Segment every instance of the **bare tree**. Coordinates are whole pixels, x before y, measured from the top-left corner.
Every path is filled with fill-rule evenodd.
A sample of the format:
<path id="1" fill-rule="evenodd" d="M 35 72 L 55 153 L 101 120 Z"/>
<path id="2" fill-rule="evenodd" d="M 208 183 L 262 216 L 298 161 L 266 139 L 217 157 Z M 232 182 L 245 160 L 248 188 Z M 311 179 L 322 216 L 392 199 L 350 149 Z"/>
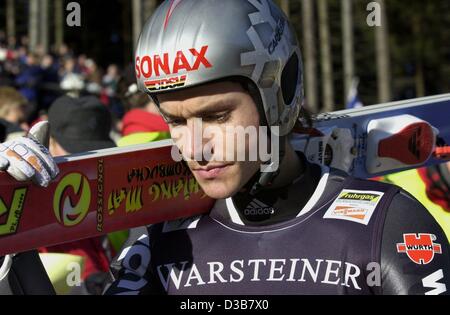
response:
<path id="1" fill-rule="evenodd" d="M 56 47 L 60 47 L 63 44 L 64 40 L 64 11 L 63 0 L 54 0 L 54 12 L 55 34 L 55 43 Z"/>
<path id="2" fill-rule="evenodd" d="M 423 34 L 421 31 L 423 27 L 423 22 L 421 16 L 421 14 L 416 12 L 412 17 L 412 34 L 415 41 L 414 49 L 415 61 L 415 67 L 416 69 L 414 79 L 415 83 L 416 95 L 417 97 L 421 97 L 425 96 L 425 89 L 424 66 L 423 59 L 424 41 Z"/>
<path id="3" fill-rule="evenodd" d="M 13 0 L 7 0 L 6 5 L 6 20 L 7 36 L 10 37 L 14 37 L 16 36 L 15 19 L 15 1 Z"/>
<path id="4" fill-rule="evenodd" d="M 133 39 L 133 43 L 134 47 L 137 44 L 142 27 L 143 23 L 142 10 L 142 1 L 140 0 L 132 0 L 132 21 L 133 29 L 132 27 Z"/>
<path id="5" fill-rule="evenodd" d="M 157 0 L 144 0 L 143 6 L 144 18 L 144 22 L 152 15 L 156 8 L 158 3 L 157 4 Z"/>
<path id="6" fill-rule="evenodd" d="M 376 49 L 377 70 L 378 92 L 378 98 L 380 103 L 389 102 L 391 99 L 391 84 L 390 61 L 388 39 L 388 22 L 386 12 L 386 2 L 383 0 L 377 0 L 380 5 L 381 12 L 381 25 L 376 27 L 375 35 Z"/>
<path id="7" fill-rule="evenodd" d="M 318 112 L 317 92 L 316 69 L 316 51 L 315 46 L 314 23 L 314 4 L 313 0 L 302 0 L 302 7 L 303 32 L 304 48 L 305 70 L 306 100 L 307 106 L 314 112 Z"/>
<path id="8" fill-rule="evenodd" d="M 30 0 L 29 5 L 29 17 L 28 21 L 29 21 L 28 27 L 29 41 L 29 50 L 33 52 L 36 48 L 38 44 L 39 38 L 39 0 Z"/>
<path id="9" fill-rule="evenodd" d="M 322 81 L 323 93 L 322 92 L 323 100 L 323 106 L 322 110 L 326 112 L 333 111 L 334 107 L 334 100 L 333 77 L 330 37 L 328 22 L 328 5 L 327 0 L 318 0 L 319 31 L 320 35 L 320 42 L 321 64 Z"/>
<path id="10" fill-rule="evenodd" d="M 341 14 L 343 33 L 342 41 L 343 49 L 344 90 L 344 98 L 345 100 L 351 88 L 353 80 L 355 76 L 354 49 L 353 21 L 352 0 L 341 0 Z"/>
<path id="11" fill-rule="evenodd" d="M 158 0 L 132 0 L 131 4 L 132 16 L 132 31 L 133 47 L 136 46 L 145 21 L 152 15 L 156 8 L 158 4 Z"/>
<path id="12" fill-rule="evenodd" d="M 48 15 L 49 5 L 48 0 L 39 0 L 40 6 L 40 16 L 39 20 L 40 28 L 40 45 L 41 45 L 44 52 L 48 52 L 49 40 L 49 34 Z"/>

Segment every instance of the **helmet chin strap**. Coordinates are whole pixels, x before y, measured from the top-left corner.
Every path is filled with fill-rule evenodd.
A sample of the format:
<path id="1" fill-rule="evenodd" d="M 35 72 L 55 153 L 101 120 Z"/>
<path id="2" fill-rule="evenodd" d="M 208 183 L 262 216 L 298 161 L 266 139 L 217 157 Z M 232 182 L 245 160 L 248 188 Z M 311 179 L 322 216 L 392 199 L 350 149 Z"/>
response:
<path id="1" fill-rule="evenodd" d="M 260 176 L 254 176 L 246 186 L 251 187 L 249 194 L 252 196 L 256 196 L 259 192 L 265 188 L 269 187 L 273 182 L 280 172 L 280 168 L 285 155 L 286 136 L 281 136 L 283 137 L 279 137 L 279 161 L 277 169 L 273 170 L 275 162 L 271 160 L 267 161 L 262 165 L 266 165 L 266 172 L 258 171 Z"/>

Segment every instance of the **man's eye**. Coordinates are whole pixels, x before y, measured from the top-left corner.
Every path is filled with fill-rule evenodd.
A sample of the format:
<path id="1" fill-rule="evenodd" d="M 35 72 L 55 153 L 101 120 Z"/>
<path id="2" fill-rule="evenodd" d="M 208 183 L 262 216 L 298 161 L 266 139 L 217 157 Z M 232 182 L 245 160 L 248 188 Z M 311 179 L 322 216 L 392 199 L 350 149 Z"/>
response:
<path id="1" fill-rule="evenodd" d="M 181 125 L 186 124 L 186 120 L 184 119 L 168 119 L 167 118 L 166 123 L 173 126 L 177 126 Z"/>
<path id="2" fill-rule="evenodd" d="M 227 113 L 216 115 L 210 115 L 203 118 L 204 121 L 209 122 L 214 122 L 223 123 L 227 121 L 230 117 L 230 113 L 227 112 Z"/>

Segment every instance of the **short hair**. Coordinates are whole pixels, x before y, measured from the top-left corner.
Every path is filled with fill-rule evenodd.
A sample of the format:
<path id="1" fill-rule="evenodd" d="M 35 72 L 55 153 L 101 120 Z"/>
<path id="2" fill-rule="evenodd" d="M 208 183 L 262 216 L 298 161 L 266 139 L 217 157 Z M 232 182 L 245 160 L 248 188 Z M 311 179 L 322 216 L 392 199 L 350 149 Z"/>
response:
<path id="1" fill-rule="evenodd" d="M 0 118 L 5 118 L 8 114 L 11 108 L 27 105 L 27 99 L 15 89 L 10 87 L 0 87 Z"/>

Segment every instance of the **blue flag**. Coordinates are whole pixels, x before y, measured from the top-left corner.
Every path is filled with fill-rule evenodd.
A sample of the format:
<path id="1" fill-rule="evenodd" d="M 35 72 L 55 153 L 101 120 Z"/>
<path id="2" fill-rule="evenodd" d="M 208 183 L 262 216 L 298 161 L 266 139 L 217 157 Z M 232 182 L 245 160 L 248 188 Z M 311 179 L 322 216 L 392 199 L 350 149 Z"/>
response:
<path id="1" fill-rule="evenodd" d="M 348 95 L 347 100 L 346 109 L 349 109 L 360 108 L 364 106 L 362 102 L 360 100 L 358 95 L 358 91 L 359 79 L 355 78 L 357 79 L 354 79 L 350 90 Z"/>

